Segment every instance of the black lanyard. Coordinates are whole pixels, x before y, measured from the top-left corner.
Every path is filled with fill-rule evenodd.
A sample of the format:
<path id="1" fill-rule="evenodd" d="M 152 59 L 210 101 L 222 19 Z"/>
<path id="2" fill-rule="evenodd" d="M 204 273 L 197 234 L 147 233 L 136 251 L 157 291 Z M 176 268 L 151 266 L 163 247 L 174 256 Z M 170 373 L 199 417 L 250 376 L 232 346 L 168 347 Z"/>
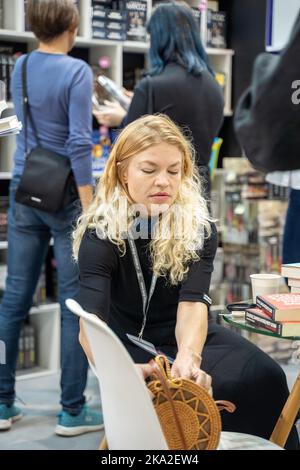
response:
<path id="1" fill-rule="evenodd" d="M 138 281 L 143 303 L 143 321 L 141 329 L 137 338 L 141 339 L 142 338 L 147 319 L 147 315 L 151 299 L 154 292 L 157 280 L 157 276 L 153 273 L 149 292 L 149 296 L 147 293 L 144 278 L 141 267 L 139 258 L 136 247 L 135 242 L 130 231 L 128 233 L 128 240 L 135 268 Z"/>

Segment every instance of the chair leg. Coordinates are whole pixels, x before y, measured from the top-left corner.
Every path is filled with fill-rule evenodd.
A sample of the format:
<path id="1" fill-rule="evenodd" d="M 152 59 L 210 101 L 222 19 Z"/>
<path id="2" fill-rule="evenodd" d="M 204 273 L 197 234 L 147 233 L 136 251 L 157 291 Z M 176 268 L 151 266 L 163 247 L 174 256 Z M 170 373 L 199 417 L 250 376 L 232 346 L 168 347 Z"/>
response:
<path id="1" fill-rule="evenodd" d="M 300 373 L 295 382 L 292 390 L 286 402 L 279 418 L 275 426 L 271 436 L 270 441 L 282 447 L 284 446 L 287 440 L 288 436 L 296 418 L 298 412 L 300 408 Z"/>
<path id="2" fill-rule="evenodd" d="M 104 436 L 100 443 L 99 450 L 108 450 L 108 446 L 105 434 Z"/>

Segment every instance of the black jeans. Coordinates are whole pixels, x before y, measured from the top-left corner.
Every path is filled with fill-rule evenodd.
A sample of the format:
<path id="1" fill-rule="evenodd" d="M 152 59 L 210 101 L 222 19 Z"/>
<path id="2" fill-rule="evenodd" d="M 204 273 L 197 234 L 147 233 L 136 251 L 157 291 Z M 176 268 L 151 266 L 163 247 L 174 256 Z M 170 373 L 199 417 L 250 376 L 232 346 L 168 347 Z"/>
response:
<path id="1" fill-rule="evenodd" d="M 266 354 L 250 342 L 239 335 L 221 326 L 210 320 L 207 338 L 202 354 L 202 363 L 201 368 L 211 375 L 212 381 L 214 400 L 228 400 L 236 404 L 236 411 L 232 414 L 225 411 L 221 412 L 223 431 L 229 431 L 247 433 L 269 439 L 289 393 L 285 375 L 281 367 Z M 145 351 L 133 345 L 125 343 L 125 346 L 136 363 L 148 362 L 152 357 Z M 300 449 L 298 434 L 294 425 L 286 444 L 286 449 Z M 172 346 L 162 346 L 158 348 L 171 357 L 176 355 L 176 348 Z"/>

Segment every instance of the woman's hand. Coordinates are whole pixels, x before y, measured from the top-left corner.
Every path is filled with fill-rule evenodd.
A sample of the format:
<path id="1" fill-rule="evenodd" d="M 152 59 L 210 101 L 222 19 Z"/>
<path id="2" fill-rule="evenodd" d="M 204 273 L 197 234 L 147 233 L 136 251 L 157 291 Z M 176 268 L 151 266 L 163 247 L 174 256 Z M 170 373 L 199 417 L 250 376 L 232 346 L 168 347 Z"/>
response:
<path id="1" fill-rule="evenodd" d="M 191 351 L 187 348 L 188 349 L 179 350 L 171 370 L 171 373 L 174 378 L 178 378 L 180 377 L 189 379 L 195 381 L 199 385 L 203 386 L 208 392 L 212 397 L 212 381 L 211 376 L 207 374 L 202 370 L 200 368 L 200 355 L 198 359 L 195 357 L 195 353 Z"/>
<path id="2" fill-rule="evenodd" d="M 152 375 L 155 369 L 155 366 L 154 366 L 149 363 L 144 363 L 142 364 L 136 364 L 136 366 L 140 374 L 142 375 L 143 379 L 147 379 L 148 377 Z"/>
<path id="3" fill-rule="evenodd" d="M 93 110 L 93 114 L 97 120 L 99 124 L 104 125 L 108 127 L 118 127 L 121 123 L 125 117 L 127 113 L 124 109 L 119 103 L 115 102 L 105 101 L 105 105 L 107 108 L 107 110 L 100 111 L 95 109 Z"/>

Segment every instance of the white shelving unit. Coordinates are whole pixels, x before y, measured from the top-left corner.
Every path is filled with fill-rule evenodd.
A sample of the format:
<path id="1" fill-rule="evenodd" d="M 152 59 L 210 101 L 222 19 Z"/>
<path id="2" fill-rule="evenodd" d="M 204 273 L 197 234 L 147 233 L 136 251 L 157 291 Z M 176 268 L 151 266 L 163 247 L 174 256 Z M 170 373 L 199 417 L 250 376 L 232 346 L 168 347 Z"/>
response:
<path id="1" fill-rule="evenodd" d="M 30 320 L 37 333 L 36 342 L 36 358 L 38 366 L 31 369 L 25 369 L 17 372 L 17 376 L 19 380 L 24 379 L 52 374 L 58 372 L 60 367 L 60 308 L 58 303 L 54 303 L 52 304 L 44 304 L 37 307 L 33 307 L 30 311 Z"/>
<path id="2" fill-rule="evenodd" d="M 149 43 L 145 42 L 98 40 L 92 38 L 91 21 L 91 0 L 81 0 L 79 35 L 76 40 L 76 47 L 88 49 L 88 56 L 90 65 L 97 65 L 100 56 L 110 56 L 111 65 L 110 76 L 119 85 L 123 85 L 123 65 L 124 53 L 148 55 Z M 43 375 L 55 372 L 59 369 L 60 333 L 60 316 L 58 303 L 33 308 L 30 313 L 32 322 L 38 333 L 37 343 L 38 349 L 37 355 L 39 367 L 26 371 L 22 371 L 18 374 L 18 378 L 28 378 L 39 375 Z M 29 51 L 35 49 L 36 41 L 32 33 L 25 31 L 24 0 L 4 0 L 4 21 L 5 29 L 0 29 L 0 41 L 26 43 Z M 232 76 L 232 62 L 234 50 L 205 48 L 212 66 L 216 72 L 221 72 L 226 75 L 225 98 L 224 116 L 232 116 L 231 100 Z M 11 179 L 12 163 L 12 158 L 15 148 L 15 136 L 0 138 L 0 181 Z M 0 242 L 0 253 L 7 249 L 7 242 Z M 197 6 L 200 0 L 189 0 L 188 3 L 192 6 Z M 152 0 L 147 0 L 148 6 L 148 15 L 150 15 L 152 7 Z M 11 102 L 8 113 L 13 113 Z M 201 32 L 205 35 L 202 24 Z"/>
<path id="3" fill-rule="evenodd" d="M 123 53 L 136 53 L 147 54 L 150 44 L 131 41 L 120 41 L 100 40 L 92 38 L 91 21 L 91 0 L 81 0 L 80 6 L 80 18 L 79 35 L 76 40 L 76 47 L 89 48 L 89 64 L 96 65 L 100 56 L 105 55 L 110 57 L 111 61 L 111 77 L 118 85 L 122 85 L 123 61 Z M 33 34 L 25 31 L 24 10 L 24 0 L 4 0 L 4 19 L 5 29 L 0 30 L 0 39 L 7 41 L 28 43 L 28 50 L 34 49 L 36 45 L 36 41 Z M 231 103 L 231 93 L 232 81 L 231 76 L 233 51 L 226 49 L 219 49 L 207 48 L 206 51 L 213 67 L 217 71 L 225 73 L 226 77 L 225 98 L 225 105 L 224 114 L 229 117 L 232 114 Z M 187 0 L 191 6 L 197 6 L 199 2 L 198 0 Z M 151 12 L 152 4 L 152 0 L 148 0 L 148 16 Z"/>

